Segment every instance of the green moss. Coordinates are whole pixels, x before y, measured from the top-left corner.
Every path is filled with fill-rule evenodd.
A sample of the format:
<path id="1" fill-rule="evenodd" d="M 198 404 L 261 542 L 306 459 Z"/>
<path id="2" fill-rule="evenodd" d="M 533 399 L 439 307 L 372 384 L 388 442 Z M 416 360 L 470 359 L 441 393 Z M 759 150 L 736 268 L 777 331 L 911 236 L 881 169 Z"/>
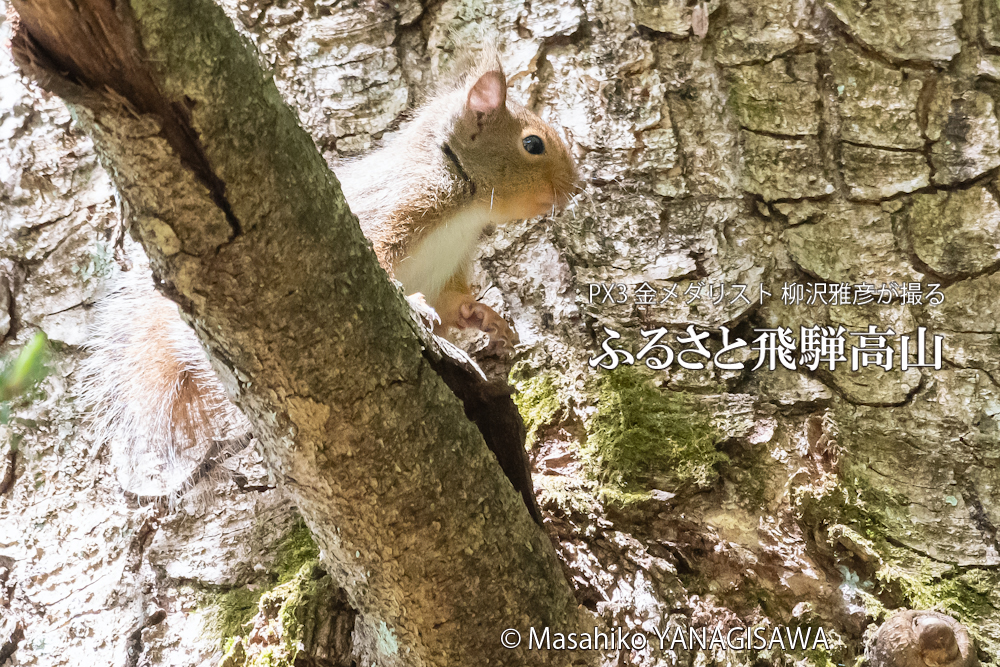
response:
<path id="1" fill-rule="evenodd" d="M 520 363 L 511 373 L 511 380 L 517 391 L 513 399 L 524 421 L 527 432 L 526 445 L 530 447 L 536 443 L 539 431 L 542 427 L 554 423 L 564 408 L 559 393 L 558 376 L 552 373 L 543 373 L 536 376 L 517 379 L 524 373 L 526 366 Z"/>
<path id="2" fill-rule="evenodd" d="M 247 657 L 241 636 L 228 639 L 223 648 L 223 657 L 219 662 L 218 667 L 242 667 L 245 663 Z"/>
<path id="3" fill-rule="evenodd" d="M 311 645 L 317 628 L 315 622 L 318 616 L 316 606 L 328 602 L 336 587 L 317 560 L 304 564 L 292 580 L 275 590 L 273 594 L 279 599 L 283 595 L 278 617 L 284 632 L 286 645 L 291 653 L 299 645 Z"/>
<path id="4" fill-rule="evenodd" d="M 942 608 L 969 619 L 984 620 L 997 617 L 1000 612 L 991 596 L 1000 584 L 1000 573 L 979 569 L 971 569 L 955 573 L 951 572 L 938 576 L 929 575 L 925 572 L 912 577 L 890 566 L 882 571 L 892 580 L 897 581 L 903 589 L 904 594 L 915 608 Z"/>
<path id="5" fill-rule="evenodd" d="M 728 461 L 728 457 L 715 449 L 718 433 L 693 397 L 686 393 L 664 391 L 656 388 L 636 370 L 621 368 L 602 375 L 599 382 L 596 413 L 587 424 L 587 441 L 582 451 L 591 475 L 602 482 L 629 491 L 654 478 L 660 478 L 673 485 L 692 484 L 701 487 L 709 486 L 718 477 L 717 464 Z"/>
<path id="6" fill-rule="evenodd" d="M 628 491 L 612 486 L 605 486 L 598 490 L 598 497 L 603 503 L 615 505 L 622 508 L 628 508 L 646 502 L 652 498 L 652 493 L 649 491 Z"/>
<path id="7" fill-rule="evenodd" d="M 857 655 L 852 656 L 853 652 L 838 634 L 825 626 L 826 624 L 821 621 L 816 625 L 823 628 L 830 648 L 825 648 L 821 645 L 817 645 L 815 649 L 806 650 L 801 652 L 805 659 L 803 664 L 812 667 L 860 667 L 864 662 L 863 656 Z"/>
<path id="8" fill-rule="evenodd" d="M 218 667 L 293 667 L 301 649 L 312 645 L 317 630 L 318 620 L 324 617 L 322 613 L 335 593 L 336 586 L 322 568 L 318 560 L 312 560 L 302 564 L 298 571 L 285 582 L 269 590 L 258 592 L 249 616 L 244 615 L 240 630 L 223 642 L 224 655 Z M 246 633 L 249 620 L 254 622 L 252 639 Z"/>
<path id="9" fill-rule="evenodd" d="M 540 503 L 547 507 L 554 506 L 567 514 L 579 514 L 586 515 L 595 511 L 595 498 L 591 485 L 575 478 L 551 475 L 542 475 L 535 478 L 535 492 L 540 494 Z"/>
<path id="10" fill-rule="evenodd" d="M 274 570 L 278 577 L 278 583 L 284 583 L 296 575 L 304 564 L 319 559 L 319 550 L 308 528 L 300 517 L 288 533 L 275 545 L 275 559 Z"/>
<path id="11" fill-rule="evenodd" d="M 876 487 L 868 481 L 865 469 L 852 464 L 848 461 L 841 461 L 842 469 L 839 478 L 830 478 L 821 483 L 801 485 L 793 489 L 793 503 L 801 518 L 809 525 L 825 528 L 838 524 L 844 524 L 850 527 L 865 539 L 880 553 L 889 545 L 884 537 L 888 534 L 903 534 L 906 529 L 906 498 L 883 487 Z"/>
<path id="12" fill-rule="evenodd" d="M 214 597 L 214 612 L 209 624 L 213 634 L 220 637 L 223 644 L 230 638 L 247 633 L 248 625 L 258 611 L 258 603 L 263 593 L 263 589 L 252 590 L 246 587 L 240 587 L 221 593 Z"/>
<path id="13" fill-rule="evenodd" d="M 936 609 L 956 617 L 989 651 L 1000 652 L 1000 598 L 996 593 L 1000 588 L 1000 572 L 975 568 L 960 568 L 933 560 L 889 540 L 888 536 L 905 534 L 908 518 L 905 498 L 868 482 L 865 468 L 842 460 L 841 476 L 821 485 L 805 485 L 793 490 L 795 506 L 803 522 L 812 527 L 827 530 L 835 547 L 840 535 L 854 545 L 851 551 L 862 551 L 869 562 L 874 562 L 872 576 L 881 589 L 859 596 L 871 618 L 879 618 L 888 613 L 876 593 L 888 593 L 896 605 L 916 609 Z"/>
<path id="14" fill-rule="evenodd" d="M 899 589 L 907 607 L 918 609 L 935 609 L 951 615 L 963 623 L 990 653 L 1000 653 L 1000 599 L 995 594 L 1000 588 L 1000 572 L 975 568 L 963 569 L 944 565 L 904 548 L 890 545 L 886 550 L 886 559 L 876 576 L 887 586 Z"/>
<path id="15" fill-rule="evenodd" d="M 261 667 L 265 665 L 293 665 L 297 646 L 302 645 L 303 633 L 307 630 L 311 633 L 310 619 L 314 616 L 315 609 L 305 604 L 328 598 L 334 587 L 331 579 L 324 574 L 318 560 L 319 550 L 301 517 L 283 538 L 274 544 L 275 563 L 267 578 L 274 583 L 253 588 L 245 587 L 228 590 L 213 596 L 210 603 L 212 609 L 208 626 L 211 633 L 219 638 L 225 655 L 219 667 Z M 263 650 L 248 655 L 247 648 L 250 644 L 248 634 L 252 623 L 260 625 L 260 616 L 268 620 L 266 626 L 255 630 L 256 635 L 263 635 L 269 639 Z M 317 580 L 326 579 L 321 591 Z"/>

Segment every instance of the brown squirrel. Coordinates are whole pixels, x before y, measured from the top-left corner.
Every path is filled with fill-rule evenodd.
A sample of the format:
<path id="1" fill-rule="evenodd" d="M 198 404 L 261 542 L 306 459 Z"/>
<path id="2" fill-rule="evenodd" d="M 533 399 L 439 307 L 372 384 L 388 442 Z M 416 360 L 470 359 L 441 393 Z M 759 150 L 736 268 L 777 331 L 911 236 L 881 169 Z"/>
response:
<path id="1" fill-rule="evenodd" d="M 476 326 L 509 346 L 514 342 L 514 333 L 502 318 L 471 295 L 464 275 L 477 241 L 487 225 L 537 217 L 564 205 L 578 180 L 574 163 L 557 132 L 533 113 L 507 98 L 506 80 L 497 63 L 470 70 L 465 83 L 429 102 L 394 142 L 346 169 L 341 179 L 344 194 L 384 268 L 403 285 L 405 294 L 420 293 L 441 319 L 440 328 Z"/>
<path id="2" fill-rule="evenodd" d="M 422 300 L 436 312 L 439 332 L 472 326 L 490 334 L 490 341 L 510 348 L 517 336 L 495 311 L 473 298 L 465 277 L 476 243 L 487 226 L 541 215 L 563 206 L 576 188 L 577 176 L 574 160 L 555 130 L 530 111 L 507 98 L 507 81 L 495 54 L 485 56 L 417 112 L 411 123 L 383 148 L 337 170 L 346 199 L 386 271 L 401 284 L 412 302 Z M 192 329 L 180 319 L 175 305 L 154 290 L 148 271 L 126 271 L 114 293 L 98 304 L 97 322 L 89 343 L 92 353 L 84 367 L 84 399 L 94 406 L 98 440 L 109 442 L 122 488 L 141 496 L 171 495 L 193 480 L 216 459 L 249 443 L 249 422 L 228 399 Z M 494 449 L 506 472 L 538 521 L 531 489 L 514 479 L 519 473 Z"/>

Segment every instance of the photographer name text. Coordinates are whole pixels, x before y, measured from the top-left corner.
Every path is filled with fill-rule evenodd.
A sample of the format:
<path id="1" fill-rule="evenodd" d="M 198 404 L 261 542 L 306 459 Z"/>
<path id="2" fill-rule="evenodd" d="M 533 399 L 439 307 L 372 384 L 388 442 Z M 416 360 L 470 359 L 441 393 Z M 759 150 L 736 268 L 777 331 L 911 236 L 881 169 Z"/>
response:
<path id="1" fill-rule="evenodd" d="M 548 628 L 529 628 L 526 639 L 519 630 L 511 628 L 501 633 L 501 643 L 505 648 L 514 649 L 523 645 L 529 650 L 586 650 L 617 651 L 628 650 L 641 651 L 650 646 L 656 646 L 661 650 L 710 650 L 719 649 L 736 651 L 791 650 L 814 650 L 818 647 L 829 649 L 826 633 L 822 627 L 800 627 L 738 626 L 725 629 L 718 627 L 710 629 L 706 627 L 691 628 L 669 625 L 662 630 L 656 628 L 651 632 L 626 631 L 619 627 L 604 632 L 595 627 L 591 633 L 556 632 Z"/>

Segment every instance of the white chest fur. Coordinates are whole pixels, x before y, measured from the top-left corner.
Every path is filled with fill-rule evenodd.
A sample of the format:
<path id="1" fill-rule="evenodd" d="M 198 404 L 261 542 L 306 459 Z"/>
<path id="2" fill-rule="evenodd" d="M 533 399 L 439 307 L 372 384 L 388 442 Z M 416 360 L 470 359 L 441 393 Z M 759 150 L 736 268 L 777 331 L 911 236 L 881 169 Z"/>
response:
<path id="1" fill-rule="evenodd" d="M 403 286 L 406 294 L 422 293 L 429 304 L 433 304 L 447 282 L 470 258 L 477 241 L 485 228 L 491 221 L 491 211 L 486 207 L 472 207 L 460 211 L 444 221 L 436 228 L 419 241 L 413 252 L 395 267 L 394 276 Z"/>

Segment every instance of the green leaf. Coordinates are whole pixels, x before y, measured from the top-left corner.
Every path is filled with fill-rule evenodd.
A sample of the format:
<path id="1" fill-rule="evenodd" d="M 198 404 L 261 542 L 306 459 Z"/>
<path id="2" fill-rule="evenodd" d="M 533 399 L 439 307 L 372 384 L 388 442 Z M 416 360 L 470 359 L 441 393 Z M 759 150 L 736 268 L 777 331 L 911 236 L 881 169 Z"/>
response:
<path id="1" fill-rule="evenodd" d="M 43 332 L 39 332 L 24 346 L 16 359 L 12 362 L 7 363 L 0 372 L 0 401 L 8 401 L 22 393 L 44 378 L 48 371 L 45 363 L 48 358 L 47 338 Z"/>

